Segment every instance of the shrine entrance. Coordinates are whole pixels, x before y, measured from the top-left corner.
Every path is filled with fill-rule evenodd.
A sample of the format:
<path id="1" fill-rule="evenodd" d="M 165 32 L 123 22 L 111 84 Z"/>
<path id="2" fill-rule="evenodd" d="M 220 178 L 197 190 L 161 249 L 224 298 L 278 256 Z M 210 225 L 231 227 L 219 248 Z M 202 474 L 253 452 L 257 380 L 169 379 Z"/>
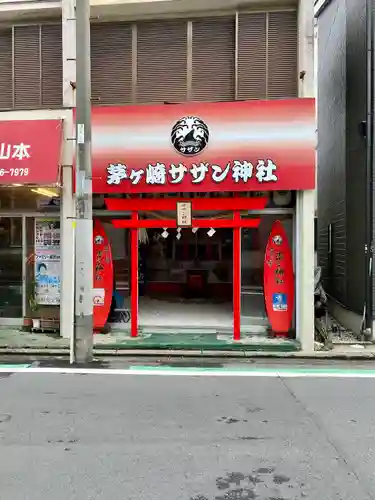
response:
<path id="1" fill-rule="evenodd" d="M 150 228 L 139 232 L 139 272 L 138 276 L 139 290 L 139 327 L 144 331 L 167 331 L 192 332 L 197 331 L 231 333 L 233 313 L 232 297 L 233 279 L 233 231 L 229 228 L 200 228 L 181 227 L 177 228 Z M 183 324 L 180 318 L 184 318 Z"/>
<path id="2" fill-rule="evenodd" d="M 197 329 L 228 333 L 236 340 L 240 339 L 241 333 L 266 333 L 268 324 L 263 292 L 263 273 L 264 249 L 270 228 L 276 216 L 262 216 L 268 201 L 267 196 L 251 197 L 234 196 L 226 198 L 118 198 L 109 198 L 105 200 L 108 212 L 114 214 L 111 220 L 112 228 L 125 230 L 127 234 L 129 263 L 128 292 L 126 296 L 130 333 L 134 337 L 147 328 Z M 189 227 L 178 226 L 176 211 L 178 201 L 191 204 L 192 218 Z M 257 237 L 259 226 L 263 226 L 261 238 Z"/>
<path id="3" fill-rule="evenodd" d="M 146 338 L 144 326 L 147 318 L 151 327 L 171 327 L 167 334 L 179 333 L 179 329 L 197 325 L 203 329 L 211 323 L 218 339 L 222 327 L 228 332 L 223 345 L 228 345 L 233 339 L 251 343 L 247 334 L 291 336 L 295 325 L 309 350 L 313 329 L 313 242 L 311 232 L 314 210 L 312 191 L 315 187 L 315 104 L 313 99 L 283 100 L 172 104 L 93 108 L 93 125 L 94 129 L 92 190 L 97 202 L 94 215 L 106 228 L 109 243 L 105 260 L 98 249 L 101 238 L 93 239 L 94 250 L 106 262 L 99 262 L 98 268 L 105 267 L 111 278 L 105 289 L 99 275 L 95 274 L 95 312 L 105 304 L 106 308 L 118 298 L 121 305 L 113 307 L 122 319 L 119 328 L 136 337 L 140 332 Z M 177 218 L 177 206 L 190 205 L 191 217 Z M 119 324 L 109 319 L 111 330 Z"/>

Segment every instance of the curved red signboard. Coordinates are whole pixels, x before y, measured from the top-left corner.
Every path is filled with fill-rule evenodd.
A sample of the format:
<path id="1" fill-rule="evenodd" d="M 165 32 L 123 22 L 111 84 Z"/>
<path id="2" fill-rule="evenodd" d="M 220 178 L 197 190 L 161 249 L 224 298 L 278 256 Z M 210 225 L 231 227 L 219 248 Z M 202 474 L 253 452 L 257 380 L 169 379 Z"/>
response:
<path id="1" fill-rule="evenodd" d="M 134 105 L 119 107 L 93 107 L 92 112 L 92 145 L 93 193 L 132 193 L 244 191 L 296 190 L 315 189 L 315 99 L 286 100 L 170 104 L 160 105 Z"/>
<path id="2" fill-rule="evenodd" d="M 276 221 L 272 227 L 266 247 L 264 263 L 264 293 L 266 309 L 271 328 L 276 335 L 287 336 L 292 324 L 294 305 L 294 296 L 295 290 L 292 253 L 284 227 L 280 221 Z"/>
<path id="3" fill-rule="evenodd" d="M 111 307 L 112 302 L 114 278 L 113 273 L 113 263 L 110 243 L 102 223 L 97 220 L 94 222 L 93 237 L 93 314 L 93 327 L 95 331 L 103 329 L 107 322 Z"/>

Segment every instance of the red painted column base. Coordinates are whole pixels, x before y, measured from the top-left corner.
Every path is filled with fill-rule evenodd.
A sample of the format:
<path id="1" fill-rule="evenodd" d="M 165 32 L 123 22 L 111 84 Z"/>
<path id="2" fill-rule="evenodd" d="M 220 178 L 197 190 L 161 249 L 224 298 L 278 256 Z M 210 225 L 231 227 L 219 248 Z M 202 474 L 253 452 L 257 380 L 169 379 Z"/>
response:
<path id="1" fill-rule="evenodd" d="M 138 298 L 139 294 L 138 279 L 138 229 L 136 228 L 129 229 L 131 233 L 131 237 L 130 246 L 131 244 L 130 253 L 131 260 L 130 265 L 130 277 L 131 311 L 131 337 L 138 337 Z M 137 222 L 138 218 L 138 212 L 132 212 L 132 220 Z"/>
<path id="2" fill-rule="evenodd" d="M 233 229 L 233 340 L 240 340 L 241 336 L 241 230 L 238 226 Z M 241 216 L 239 211 L 234 211 L 233 217 L 235 221 L 240 221 Z"/>

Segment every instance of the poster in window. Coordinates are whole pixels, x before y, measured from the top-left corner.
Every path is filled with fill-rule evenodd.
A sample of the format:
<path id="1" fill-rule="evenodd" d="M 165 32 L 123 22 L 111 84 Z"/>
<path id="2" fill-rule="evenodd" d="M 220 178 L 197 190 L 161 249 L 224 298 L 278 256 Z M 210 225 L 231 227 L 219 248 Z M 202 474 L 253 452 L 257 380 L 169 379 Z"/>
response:
<path id="1" fill-rule="evenodd" d="M 41 305 L 60 305 L 60 223 L 56 220 L 36 220 L 35 225 L 35 294 L 36 302 Z"/>

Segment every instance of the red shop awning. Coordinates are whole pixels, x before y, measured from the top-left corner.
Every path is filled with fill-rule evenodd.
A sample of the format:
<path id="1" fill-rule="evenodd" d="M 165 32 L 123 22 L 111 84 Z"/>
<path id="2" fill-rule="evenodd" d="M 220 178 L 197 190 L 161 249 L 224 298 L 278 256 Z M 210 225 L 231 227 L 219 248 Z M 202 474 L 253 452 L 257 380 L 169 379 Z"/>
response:
<path id="1" fill-rule="evenodd" d="M 25 184 L 42 186 L 55 185 L 60 182 L 60 163 L 62 148 L 62 120 L 17 120 L 15 121 L 0 121 L 0 185 Z"/>
<path id="2" fill-rule="evenodd" d="M 315 99 L 292 99 L 294 100 L 211 103 L 197 103 L 111 107 L 96 107 L 92 109 L 92 141 L 93 193 L 107 193 L 184 192 L 297 190 L 315 189 Z"/>

